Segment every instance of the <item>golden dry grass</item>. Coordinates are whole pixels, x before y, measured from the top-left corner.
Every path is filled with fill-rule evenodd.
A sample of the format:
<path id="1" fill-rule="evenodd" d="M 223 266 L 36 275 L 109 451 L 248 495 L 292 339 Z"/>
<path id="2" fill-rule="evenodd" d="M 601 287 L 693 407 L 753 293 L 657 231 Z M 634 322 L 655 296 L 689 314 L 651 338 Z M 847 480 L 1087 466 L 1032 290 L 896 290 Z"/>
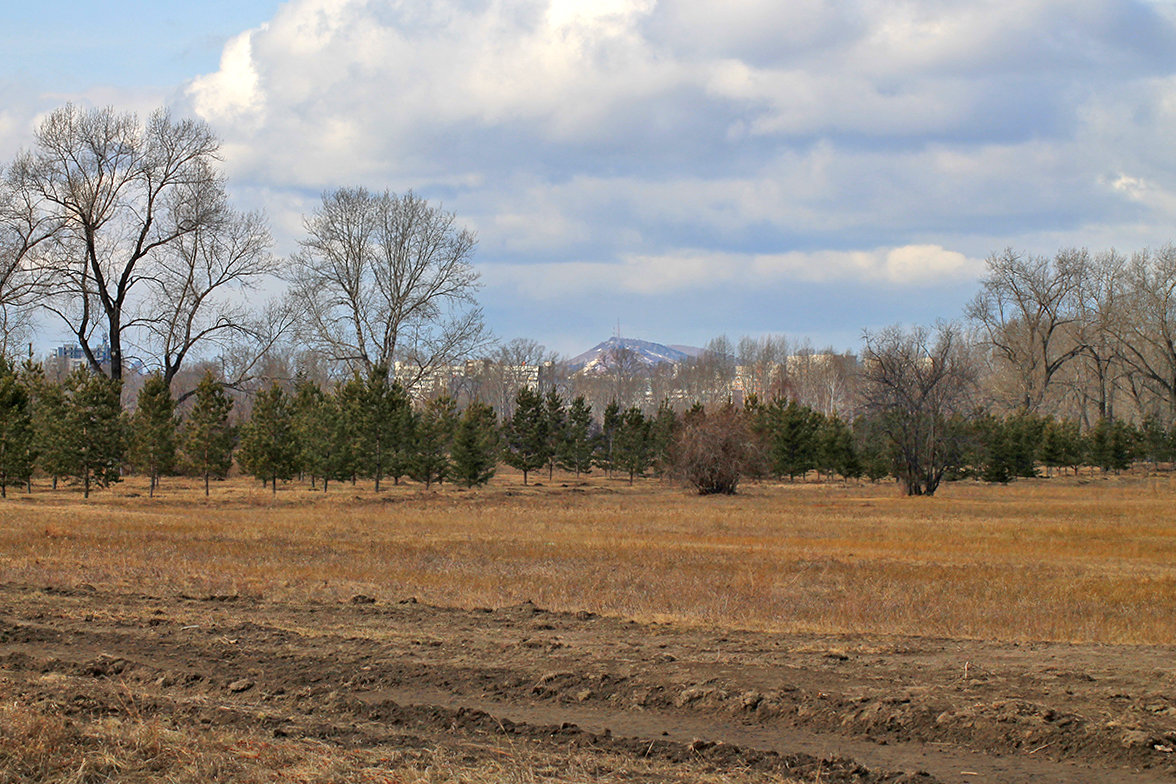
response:
<path id="1" fill-rule="evenodd" d="M 1007 487 L 962 483 L 945 486 L 935 498 L 905 499 L 888 484 L 747 484 L 736 497 L 701 497 L 649 480 L 632 487 L 597 476 L 583 482 L 557 474 L 553 485 L 527 488 L 510 472 L 479 491 L 398 486 L 376 495 L 369 486 L 334 485 L 327 496 L 290 484 L 275 496 L 244 479 L 223 483 L 205 500 L 197 481 L 167 479 L 158 498 L 147 499 L 144 481 L 134 478 L 85 502 L 72 489 L 12 495 L 0 505 L 0 581 L 61 587 L 87 583 L 159 593 L 245 593 L 281 600 L 344 600 L 359 592 L 390 601 L 410 596 L 442 606 L 500 606 L 528 599 L 550 609 L 585 610 L 645 619 L 763 629 L 828 633 L 910 634 L 1009 640 L 1060 640 L 1130 643 L 1176 643 L 1176 490 L 1171 477 L 1055 479 L 1018 482 Z"/>
<path id="2" fill-rule="evenodd" d="M 572 784 L 583 781 L 718 784 L 737 781 L 743 784 L 801 784 L 795 780 L 753 771 L 705 772 L 658 760 L 640 759 L 614 753 L 542 748 L 529 742 L 504 740 L 498 745 L 474 745 L 347 748 L 310 739 L 275 739 L 254 734 L 204 728 L 197 732 L 169 726 L 163 719 L 134 716 L 65 719 L 43 706 L 34 707 L 14 701 L 0 701 L 0 784 L 96 784 L 101 781 L 134 784 L 165 781 L 174 784 L 266 784 Z"/>

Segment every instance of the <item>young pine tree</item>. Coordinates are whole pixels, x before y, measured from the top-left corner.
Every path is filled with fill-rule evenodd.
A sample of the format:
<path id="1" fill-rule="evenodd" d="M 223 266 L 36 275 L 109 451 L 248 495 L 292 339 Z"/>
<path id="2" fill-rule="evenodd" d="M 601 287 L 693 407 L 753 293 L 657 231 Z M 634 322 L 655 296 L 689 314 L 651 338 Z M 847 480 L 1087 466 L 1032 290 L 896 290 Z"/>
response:
<path id="1" fill-rule="evenodd" d="M 539 394 L 524 386 L 517 394 L 514 414 L 505 426 L 504 438 L 505 446 L 504 460 L 509 465 L 523 472 L 524 484 L 528 484 L 528 474 L 544 466 L 547 462 L 549 445 L 543 401 Z"/>
<path id="2" fill-rule="evenodd" d="M 296 443 L 298 472 L 300 479 L 309 478 L 312 490 L 316 489 L 316 480 L 323 475 L 323 455 L 326 445 L 329 428 L 327 418 L 328 414 L 324 395 L 318 384 L 307 378 L 300 377 L 296 380 L 291 402 L 293 437 Z"/>
<path id="3" fill-rule="evenodd" d="M 639 408 L 635 406 L 626 410 L 622 415 L 614 437 L 613 454 L 613 461 L 615 468 L 628 473 L 630 486 L 634 483 L 635 476 L 642 475 L 650 466 L 653 452 L 650 434 L 650 421 L 645 418 Z"/>
<path id="4" fill-rule="evenodd" d="M 1134 456 L 1136 436 L 1132 428 L 1120 420 L 1100 419 L 1087 435 L 1087 453 L 1092 464 L 1098 466 L 1103 472 L 1123 470 L 1129 468 Z"/>
<path id="5" fill-rule="evenodd" d="M 82 483 L 85 499 L 93 487 L 102 488 L 119 481 L 124 442 L 123 420 L 120 399 L 120 382 L 92 372 L 87 368 L 79 368 L 67 377 L 64 384 L 66 400 L 63 434 L 66 438 L 65 463 L 66 473 Z"/>
<path id="6" fill-rule="evenodd" d="M 664 477 L 672 470 L 674 461 L 673 452 L 679 426 L 678 417 L 667 399 L 663 399 L 656 414 L 649 424 L 649 435 L 651 443 L 651 462 L 658 474 Z"/>
<path id="7" fill-rule="evenodd" d="M 1041 446 L 1041 462 L 1046 468 L 1047 476 L 1051 475 L 1054 468 L 1072 467 L 1076 476 L 1084 458 L 1084 443 L 1078 424 L 1072 421 L 1050 418 L 1045 421 Z"/>
<path id="8" fill-rule="evenodd" d="M 404 425 L 405 413 L 410 411 L 403 389 L 397 382 L 391 380 L 387 366 L 378 365 L 371 370 L 366 378 L 362 390 L 362 411 L 358 423 L 357 434 L 358 456 L 362 473 L 374 479 L 375 491 L 379 492 L 382 479 L 391 471 L 398 477 L 404 470 Z"/>
<path id="9" fill-rule="evenodd" d="M 62 385 L 48 381 L 40 365 L 27 365 L 23 371 L 24 385 L 31 395 L 33 435 L 32 451 L 35 465 L 51 477 L 53 490 L 57 489 L 59 479 L 68 473 L 69 446 L 65 391 Z"/>
<path id="10" fill-rule="evenodd" d="M 861 476 L 862 467 L 858 459 L 853 433 L 848 424 L 835 413 L 826 417 L 822 417 L 817 440 L 818 469 L 829 475 L 838 474 L 847 480 Z"/>
<path id="11" fill-rule="evenodd" d="M 294 476 L 297 464 L 297 443 L 293 434 L 292 408 L 288 394 L 276 382 L 257 395 L 249 422 L 242 428 L 239 461 L 243 470 L 269 484 L 276 495 L 277 480 L 289 480 Z"/>
<path id="12" fill-rule="evenodd" d="M 210 476 L 223 480 L 231 467 L 236 433 L 228 421 L 233 402 L 226 396 L 221 385 L 209 370 L 203 377 L 196 389 L 194 405 L 183 427 L 182 444 L 186 460 L 192 471 L 203 477 L 206 497 L 208 496 Z"/>
<path id="13" fill-rule="evenodd" d="M 772 432 L 771 455 L 773 472 L 779 477 L 788 476 L 791 480 L 798 476 L 803 476 L 816 465 L 817 447 L 818 415 L 811 409 L 792 400 L 785 404 L 777 399 L 771 406 Z"/>
<path id="14" fill-rule="evenodd" d="M 564 401 L 557 390 L 552 388 L 544 398 L 544 407 L 545 425 L 547 432 L 547 464 L 550 482 L 553 478 L 554 469 L 565 452 L 564 444 L 568 436 L 568 411 Z"/>
<path id="15" fill-rule="evenodd" d="M 568 414 L 566 436 L 563 443 L 564 452 L 560 459 L 561 463 L 569 470 L 574 470 L 577 477 L 584 473 L 590 473 L 596 446 L 594 434 L 591 407 L 582 396 L 578 396 L 572 401 Z"/>
<path id="16" fill-rule="evenodd" d="M 621 417 L 621 410 L 618 401 L 614 399 L 607 405 L 603 414 L 600 436 L 597 442 L 597 452 L 595 461 L 598 466 L 606 470 L 607 474 L 611 479 L 615 468 L 614 444 L 615 437 L 620 425 Z"/>
<path id="17" fill-rule="evenodd" d="M 388 437 L 387 461 L 387 475 L 392 477 L 395 484 L 399 484 L 400 478 L 409 472 L 412 463 L 415 437 L 416 418 L 407 390 L 398 382 L 394 381 L 389 388 L 388 398 L 383 410 L 384 424 Z"/>
<path id="18" fill-rule="evenodd" d="M 175 466 L 177 450 L 177 422 L 175 412 L 175 404 L 167 384 L 159 372 L 148 377 L 139 395 L 135 411 L 130 418 L 129 429 L 130 463 L 134 469 L 149 476 L 149 496 L 153 498 L 161 476 L 172 472 Z"/>
<path id="19" fill-rule="evenodd" d="M 416 421 L 413 458 L 410 474 L 415 480 L 425 483 L 427 489 L 435 482 L 440 484 L 452 471 L 450 452 L 457 422 L 455 402 L 448 395 L 430 401 L 422 410 Z"/>
<path id="20" fill-rule="evenodd" d="M 453 480 L 467 488 L 487 483 L 494 475 L 498 459 L 499 435 L 495 413 L 492 407 L 482 403 L 474 402 L 467 407 L 455 429 L 451 456 Z"/>
<path id="21" fill-rule="evenodd" d="M 10 484 L 27 484 L 32 473 L 33 461 L 33 425 L 30 393 L 13 366 L 4 358 L 0 356 L 0 497 L 7 497 L 7 489 Z"/>

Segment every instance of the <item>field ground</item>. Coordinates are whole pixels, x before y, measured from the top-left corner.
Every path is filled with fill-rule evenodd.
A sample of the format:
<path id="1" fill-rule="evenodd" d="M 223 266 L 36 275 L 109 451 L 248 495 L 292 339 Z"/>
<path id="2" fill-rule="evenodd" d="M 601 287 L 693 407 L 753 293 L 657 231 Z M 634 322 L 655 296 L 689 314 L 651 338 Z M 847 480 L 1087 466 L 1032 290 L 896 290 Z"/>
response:
<path id="1" fill-rule="evenodd" d="M 528 488 L 509 472 L 479 491 L 334 485 L 326 496 L 292 484 L 272 493 L 242 479 L 218 485 L 208 500 L 196 482 L 169 478 L 154 500 L 136 478 L 84 501 L 73 489 L 11 494 L 0 506 L 0 781 L 649 782 L 1173 782 L 1176 778 L 1176 491 L 1171 477 L 1069 477 L 996 487 L 953 483 L 932 499 L 904 499 L 889 484 L 747 484 L 736 497 L 702 498 L 653 482 L 627 483 L 562 475 Z"/>

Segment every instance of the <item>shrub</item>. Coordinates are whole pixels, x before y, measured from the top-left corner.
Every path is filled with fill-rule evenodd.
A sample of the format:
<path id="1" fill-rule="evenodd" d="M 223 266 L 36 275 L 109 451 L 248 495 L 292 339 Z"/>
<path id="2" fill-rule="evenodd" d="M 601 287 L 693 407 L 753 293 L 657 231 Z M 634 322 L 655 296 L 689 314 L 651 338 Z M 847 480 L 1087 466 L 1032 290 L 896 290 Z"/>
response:
<path id="1" fill-rule="evenodd" d="M 697 489 L 700 494 L 734 494 L 749 460 L 750 435 L 742 413 L 731 405 L 687 416 L 678 432 L 673 457 L 674 475 L 682 482 Z"/>

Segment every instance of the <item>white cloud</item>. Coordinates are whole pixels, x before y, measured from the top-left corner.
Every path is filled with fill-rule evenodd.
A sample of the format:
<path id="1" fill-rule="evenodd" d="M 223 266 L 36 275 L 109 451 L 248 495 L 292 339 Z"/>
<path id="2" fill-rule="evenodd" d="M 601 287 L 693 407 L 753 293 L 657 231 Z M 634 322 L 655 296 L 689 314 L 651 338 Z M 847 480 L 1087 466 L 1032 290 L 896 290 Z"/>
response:
<path id="1" fill-rule="evenodd" d="M 188 89 L 195 111 L 210 122 L 219 123 L 243 122 L 253 128 L 261 120 L 265 109 L 264 97 L 259 88 L 259 78 L 252 59 L 252 38 L 255 32 L 265 32 L 263 27 L 258 31 L 247 31 L 231 39 L 225 46 L 218 71 L 194 80 Z"/>
<path id="2" fill-rule="evenodd" d="M 977 279 L 983 269 L 983 262 L 934 245 L 915 245 L 855 251 L 833 251 L 742 254 L 680 250 L 657 255 L 631 254 L 614 262 L 588 261 L 527 264 L 495 264 L 483 268 L 488 284 L 542 299 L 613 293 L 672 296 L 687 291 L 712 291 L 721 288 L 753 290 L 788 282 L 830 284 L 849 283 L 921 288 Z"/>
<path id="3" fill-rule="evenodd" d="M 1174 21 L 1140 0 L 845 0 L 733 0 L 720 6 L 708 0 L 481 0 L 290 0 L 267 24 L 230 40 L 218 70 L 188 84 L 190 105 L 222 134 L 230 179 L 270 206 L 278 225 L 297 236 L 298 210 L 309 209 L 322 189 L 354 184 L 419 192 L 440 201 L 478 234 L 488 294 L 584 308 L 583 293 L 652 298 L 664 292 L 740 292 L 750 301 L 797 285 L 877 286 L 934 302 L 936 291 L 968 286 L 991 250 L 1014 244 L 1033 253 L 1109 240 L 1120 247 L 1162 244 L 1176 218 L 1176 154 L 1168 141 L 1176 127 L 1176 70 L 1167 54 L 1176 43 Z"/>

